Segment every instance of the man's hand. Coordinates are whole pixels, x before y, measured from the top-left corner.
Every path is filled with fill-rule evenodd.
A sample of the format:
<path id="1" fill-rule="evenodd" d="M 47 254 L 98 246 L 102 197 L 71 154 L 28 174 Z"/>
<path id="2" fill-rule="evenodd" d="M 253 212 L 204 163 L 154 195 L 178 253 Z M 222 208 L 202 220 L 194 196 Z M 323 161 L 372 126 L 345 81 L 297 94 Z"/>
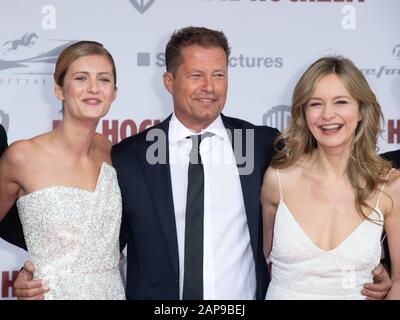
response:
<path id="1" fill-rule="evenodd" d="M 24 264 L 24 268 L 20 271 L 14 283 L 15 294 L 19 300 L 40 300 L 44 299 L 44 293 L 48 292 L 49 290 L 44 280 L 32 280 L 33 278 L 34 267 L 31 261 L 27 260 Z"/>
<path id="2" fill-rule="evenodd" d="M 373 279 L 373 283 L 368 283 L 364 285 L 364 289 L 360 292 L 367 297 L 367 300 L 383 300 L 392 286 L 392 282 L 388 273 L 382 264 L 377 265 L 372 272 L 373 276 L 374 275 Z"/>

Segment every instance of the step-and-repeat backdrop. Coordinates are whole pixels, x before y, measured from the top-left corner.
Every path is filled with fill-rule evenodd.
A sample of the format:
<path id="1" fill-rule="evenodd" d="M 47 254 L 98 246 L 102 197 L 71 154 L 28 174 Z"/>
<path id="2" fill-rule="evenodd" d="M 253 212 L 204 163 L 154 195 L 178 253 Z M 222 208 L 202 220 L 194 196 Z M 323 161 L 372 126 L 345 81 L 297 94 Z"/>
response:
<path id="1" fill-rule="evenodd" d="M 7 130 L 10 142 L 31 137 L 52 129 L 60 118 L 60 102 L 54 98 L 52 74 L 58 53 L 66 46 L 78 40 L 95 40 L 103 43 L 114 56 L 118 74 L 118 96 L 109 113 L 99 124 L 98 131 L 106 135 L 115 143 L 164 119 L 172 111 L 172 102 L 162 83 L 162 75 L 165 69 L 164 47 L 171 33 L 178 28 L 190 25 L 209 27 L 225 31 L 232 48 L 230 62 L 228 98 L 224 113 L 259 124 L 266 124 L 282 129 L 287 125 L 292 90 L 300 75 L 311 62 L 324 55 L 340 54 L 351 59 L 366 75 L 383 108 L 385 117 L 384 131 L 379 141 L 380 153 L 400 148 L 400 0 L 394 0 L 67 0 L 0 0 L 0 108 L 0 121 Z M 27 256 L 25 252 L 0 239 L 0 299 L 13 299 L 12 282 Z"/>

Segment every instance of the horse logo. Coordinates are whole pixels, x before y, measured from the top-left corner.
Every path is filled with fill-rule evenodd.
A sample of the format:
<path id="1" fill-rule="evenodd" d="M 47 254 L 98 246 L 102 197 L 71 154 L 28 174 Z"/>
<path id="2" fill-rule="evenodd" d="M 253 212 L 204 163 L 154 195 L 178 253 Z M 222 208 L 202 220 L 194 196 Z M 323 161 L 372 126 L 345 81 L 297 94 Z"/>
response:
<path id="1" fill-rule="evenodd" d="M 25 33 L 21 38 L 21 39 L 10 40 L 3 43 L 3 46 L 5 46 L 9 44 L 11 44 L 7 51 L 12 51 L 17 50 L 19 46 L 28 47 L 30 47 L 34 45 L 36 40 L 34 39 L 38 39 L 38 37 L 36 33 Z"/>
<path id="2" fill-rule="evenodd" d="M 150 8 L 151 6 L 155 1 L 156 0 L 129 0 L 131 3 L 136 9 L 138 11 L 142 14 Z"/>
<path id="3" fill-rule="evenodd" d="M 75 41 L 71 40 L 60 40 L 42 39 L 35 33 L 25 33 L 20 39 L 6 41 L 2 45 L 0 42 L 0 72 L 7 69 L 22 68 L 17 72 L 23 72 L 20 74 L 52 74 L 54 69 L 54 65 L 60 52 Z"/>

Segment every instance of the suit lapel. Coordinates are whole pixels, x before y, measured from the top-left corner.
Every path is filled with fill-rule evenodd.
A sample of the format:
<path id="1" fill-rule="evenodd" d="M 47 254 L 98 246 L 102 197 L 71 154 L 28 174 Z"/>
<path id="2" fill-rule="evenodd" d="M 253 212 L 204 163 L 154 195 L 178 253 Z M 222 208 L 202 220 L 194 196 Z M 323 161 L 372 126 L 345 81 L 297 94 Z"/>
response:
<path id="1" fill-rule="evenodd" d="M 171 182 L 169 162 L 169 148 L 168 139 L 169 123 L 170 117 L 169 117 L 156 127 L 164 132 L 166 139 L 166 164 L 160 164 L 150 165 L 146 159 L 146 152 L 140 155 L 144 164 L 144 173 L 146 180 L 148 183 L 151 196 L 154 207 L 159 220 L 160 224 L 176 273 L 179 274 L 179 259 L 175 218 Z M 146 143 L 148 147 L 154 142 L 150 141 Z"/>
<path id="2" fill-rule="evenodd" d="M 259 226 L 259 217 L 260 219 L 259 210 L 259 195 L 257 195 L 257 188 L 258 178 L 254 172 L 257 172 L 257 168 L 254 168 L 253 173 L 246 175 L 240 175 L 240 179 L 242 190 L 245 208 L 251 243 L 252 248 L 254 257 L 256 260 L 256 255 L 258 248 Z M 228 118 L 221 114 L 222 120 L 227 130 L 230 131 L 229 136 L 231 137 L 232 149 L 234 150 L 235 143 L 235 139 L 240 138 L 242 139 L 242 150 L 246 150 L 246 130 L 242 127 L 240 127 L 231 123 Z M 234 129 L 239 129 L 240 134 L 236 134 L 236 138 L 235 136 Z M 236 152 L 234 152 L 237 164 L 239 163 Z M 254 161 L 256 165 L 256 159 Z"/>

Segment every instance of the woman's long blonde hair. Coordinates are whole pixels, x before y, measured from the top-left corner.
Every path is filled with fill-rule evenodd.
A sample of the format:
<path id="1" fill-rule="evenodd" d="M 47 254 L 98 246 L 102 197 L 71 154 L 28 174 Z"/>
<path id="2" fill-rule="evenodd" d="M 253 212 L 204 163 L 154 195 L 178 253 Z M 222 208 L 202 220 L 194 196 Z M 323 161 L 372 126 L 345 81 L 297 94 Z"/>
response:
<path id="1" fill-rule="evenodd" d="M 361 119 L 356 128 L 354 141 L 347 167 L 347 175 L 355 191 L 355 204 L 357 211 L 364 217 L 369 219 L 362 208 L 374 209 L 366 202 L 377 189 L 378 185 L 386 181 L 386 177 L 391 168 L 390 163 L 382 158 L 377 153 L 377 143 L 378 135 L 382 132 L 381 127 L 383 116 L 380 105 L 361 71 L 348 59 L 340 57 L 323 57 L 314 62 L 301 77 L 294 89 L 292 100 L 291 118 L 288 128 L 274 141 L 278 152 L 271 161 L 271 166 L 275 168 L 285 168 L 295 163 L 304 154 L 311 155 L 313 150 L 317 147 L 317 142 L 307 126 L 305 115 L 305 107 L 312 95 L 319 80 L 323 77 L 333 73 L 339 77 L 350 94 L 358 103 Z"/>

